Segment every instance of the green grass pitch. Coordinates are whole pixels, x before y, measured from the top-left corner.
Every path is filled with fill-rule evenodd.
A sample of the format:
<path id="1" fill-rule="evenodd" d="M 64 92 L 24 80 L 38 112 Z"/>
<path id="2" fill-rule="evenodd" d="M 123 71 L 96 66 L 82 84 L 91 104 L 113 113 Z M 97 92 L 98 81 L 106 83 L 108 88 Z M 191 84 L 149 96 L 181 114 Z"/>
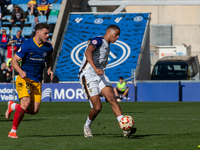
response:
<path id="1" fill-rule="evenodd" d="M 189 150 L 189 149 L 193 150 L 198 149 L 198 145 L 200 145 L 200 103 L 182 103 L 184 102 L 176 103 L 170 103 L 158 102 L 154 103 L 144 102 L 124 102 L 120 103 L 124 115 L 130 115 L 134 118 L 137 129 L 138 129 L 136 133 L 128 139 L 123 137 L 122 132 L 114 115 L 111 110 L 110 105 L 107 103 L 103 102 L 102 111 L 93 123 L 92 128 L 94 138 L 87 139 L 83 137 L 83 125 L 84 124 L 90 108 L 89 103 L 85 102 L 56 102 L 58 103 L 50 102 L 43 102 L 41 106 L 40 112 L 36 115 L 31 116 L 26 114 L 18 129 L 18 139 L 10 139 L 6 137 L 11 128 L 12 124 L 13 114 L 9 120 L 5 119 L 4 114 L 8 103 L 2 102 L 0 104 L 0 150 L 80 150 Z"/>

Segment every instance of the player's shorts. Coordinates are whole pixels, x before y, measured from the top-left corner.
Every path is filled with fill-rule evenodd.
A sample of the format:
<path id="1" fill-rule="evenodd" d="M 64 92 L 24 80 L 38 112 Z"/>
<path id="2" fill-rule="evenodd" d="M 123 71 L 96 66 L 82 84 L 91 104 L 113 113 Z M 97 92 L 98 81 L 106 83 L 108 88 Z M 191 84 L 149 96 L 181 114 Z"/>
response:
<path id="1" fill-rule="evenodd" d="M 26 77 L 27 78 L 21 78 L 18 74 L 16 81 L 16 91 L 17 89 L 19 99 L 20 99 L 24 97 L 30 97 L 32 102 L 33 101 L 36 102 L 41 103 L 41 83 L 39 82 L 37 82 Z"/>
<path id="2" fill-rule="evenodd" d="M 84 75 L 81 75 L 79 81 L 82 87 L 82 89 L 86 99 L 88 100 L 91 98 L 89 97 L 95 96 L 100 94 L 102 89 L 105 87 L 109 86 L 112 87 L 112 86 L 109 79 L 108 78 L 105 74 L 95 77 L 87 76 L 86 74 L 82 74 Z"/>

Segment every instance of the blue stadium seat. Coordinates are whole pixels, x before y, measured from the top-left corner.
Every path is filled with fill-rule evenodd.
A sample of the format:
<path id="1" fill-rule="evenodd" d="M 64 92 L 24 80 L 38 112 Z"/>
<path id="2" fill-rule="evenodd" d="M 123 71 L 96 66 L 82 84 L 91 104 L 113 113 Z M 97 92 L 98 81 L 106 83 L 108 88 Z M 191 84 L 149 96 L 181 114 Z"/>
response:
<path id="1" fill-rule="evenodd" d="M 31 27 L 24 27 L 22 31 L 22 35 L 25 36 L 30 36 L 32 32 Z"/>
<path id="2" fill-rule="evenodd" d="M 14 36 L 18 33 L 16 32 L 20 30 L 21 31 L 20 27 L 13 27 L 11 31 L 11 36 Z"/>
<path id="3" fill-rule="evenodd" d="M 56 10 L 60 10 L 61 7 L 59 3 L 54 3 L 53 2 L 52 7 L 51 9 Z"/>
<path id="4" fill-rule="evenodd" d="M 26 24 L 32 24 L 34 21 L 35 16 L 33 15 L 28 15 L 26 20 L 25 23 Z"/>
<path id="5" fill-rule="evenodd" d="M 11 0 L 11 3 L 13 4 L 20 5 L 18 4 L 23 3 L 23 1 L 21 0 Z"/>
<path id="6" fill-rule="evenodd" d="M 2 34 L 1 31 L 4 29 L 6 29 L 6 34 L 9 35 L 10 34 L 10 30 L 9 27 L 1 27 L 0 31 L 1 29 L 0 33 L 1 34 Z"/>
<path id="7" fill-rule="evenodd" d="M 6 15 L 1 19 L 4 20 L 9 20 L 10 21 L 11 19 L 11 15 Z M 12 22 L 6 22 L 8 21 L 2 23 L 5 25 L 10 25 L 11 23 Z"/>
<path id="8" fill-rule="evenodd" d="M 25 11 L 23 12 L 27 12 L 28 8 L 27 9 L 27 4 L 19 4 L 19 7 L 23 9 Z"/>
<path id="9" fill-rule="evenodd" d="M 57 20 L 57 16 L 55 15 L 50 15 L 48 19 L 48 22 L 46 23 L 51 24 L 56 24 Z"/>
<path id="10" fill-rule="evenodd" d="M 46 23 L 47 21 L 47 19 L 45 15 L 41 15 L 43 16 L 38 16 L 39 23 Z"/>

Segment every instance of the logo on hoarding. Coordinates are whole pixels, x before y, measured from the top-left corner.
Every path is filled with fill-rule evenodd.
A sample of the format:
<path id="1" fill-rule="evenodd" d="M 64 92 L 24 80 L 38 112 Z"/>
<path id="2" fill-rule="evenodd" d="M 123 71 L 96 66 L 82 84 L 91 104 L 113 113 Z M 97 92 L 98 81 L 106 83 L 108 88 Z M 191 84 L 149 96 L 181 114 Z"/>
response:
<path id="1" fill-rule="evenodd" d="M 139 22 L 143 20 L 143 17 L 141 16 L 136 16 L 134 19 L 135 22 Z"/>
<path id="2" fill-rule="evenodd" d="M 76 18 L 75 21 L 76 23 L 80 23 L 83 19 L 84 18 Z"/>
<path id="3" fill-rule="evenodd" d="M 46 88 L 42 93 L 42 99 L 48 97 L 52 98 L 52 92 L 51 88 Z"/>
<path id="4" fill-rule="evenodd" d="M 13 100 L 14 99 L 13 94 L 13 89 L 9 88 L 8 88 L 4 87 L 6 88 L 0 89 L 0 101 L 6 101 Z M 17 100 L 17 93 L 16 89 L 14 90 L 16 95 L 15 96 L 15 100 Z"/>
<path id="5" fill-rule="evenodd" d="M 119 23 L 123 17 L 117 17 L 115 20 L 116 23 Z"/>
<path id="6" fill-rule="evenodd" d="M 108 61 L 114 60 L 112 62 L 107 65 L 106 69 L 114 67 L 119 65 L 125 61 L 127 60 L 130 55 L 131 51 L 130 47 L 124 42 L 118 40 L 114 43 L 113 44 L 113 45 L 118 47 L 116 48 L 121 51 L 121 55 L 117 56 L 116 55 L 113 51 L 113 49 L 111 53 L 111 50 L 109 56 Z M 84 53 L 85 49 L 87 46 L 87 41 L 86 41 L 82 43 L 81 43 L 75 47 L 74 48 L 71 53 L 71 58 L 74 63 L 79 66 L 81 66 L 82 60 L 80 58 L 80 54 L 82 55 Z"/>
<path id="7" fill-rule="evenodd" d="M 95 24 L 99 24 L 103 23 L 103 19 L 99 18 L 95 19 L 94 22 Z"/>

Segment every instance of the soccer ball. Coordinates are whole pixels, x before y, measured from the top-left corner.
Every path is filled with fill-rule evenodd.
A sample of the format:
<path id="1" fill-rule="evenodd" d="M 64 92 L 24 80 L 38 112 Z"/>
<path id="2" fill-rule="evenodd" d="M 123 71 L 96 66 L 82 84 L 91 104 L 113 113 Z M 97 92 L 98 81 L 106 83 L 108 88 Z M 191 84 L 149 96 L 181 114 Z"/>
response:
<path id="1" fill-rule="evenodd" d="M 135 123 L 134 122 L 133 118 L 130 116 L 125 116 L 120 120 L 119 124 L 120 128 L 127 131 L 127 130 L 131 130 L 134 126 Z"/>

